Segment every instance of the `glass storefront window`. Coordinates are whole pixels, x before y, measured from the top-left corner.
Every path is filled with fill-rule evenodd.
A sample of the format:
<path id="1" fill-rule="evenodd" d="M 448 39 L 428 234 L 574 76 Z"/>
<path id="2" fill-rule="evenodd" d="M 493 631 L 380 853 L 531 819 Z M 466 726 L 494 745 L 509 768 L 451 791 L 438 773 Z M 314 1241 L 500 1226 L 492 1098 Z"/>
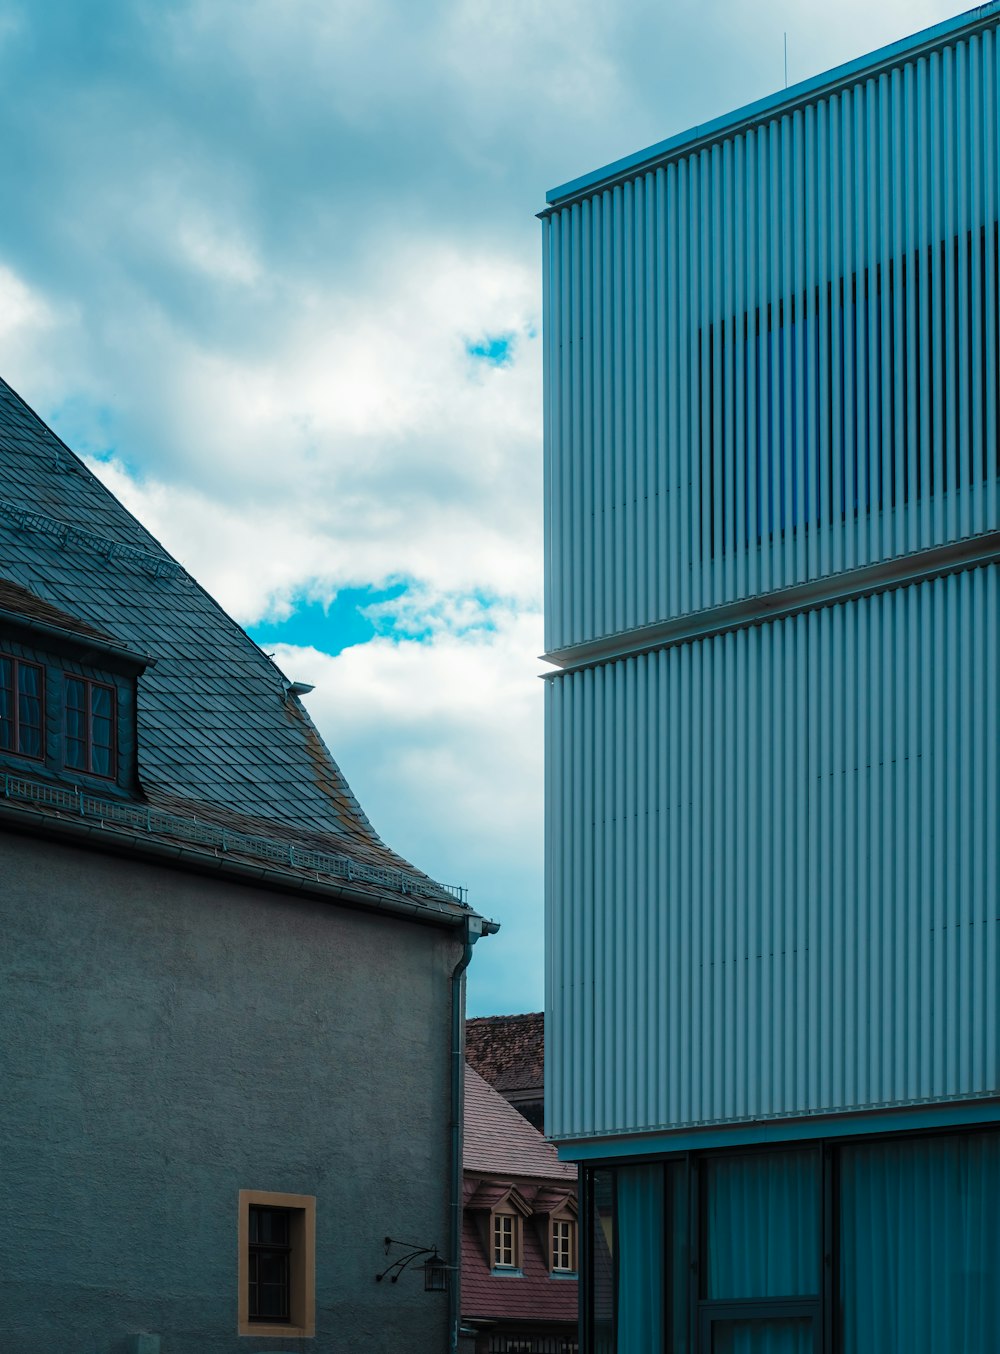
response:
<path id="1" fill-rule="evenodd" d="M 711 1157 L 704 1162 L 706 1231 L 704 1296 L 713 1299 L 741 1299 L 816 1295 L 820 1287 L 820 1158 L 817 1150 Z"/>

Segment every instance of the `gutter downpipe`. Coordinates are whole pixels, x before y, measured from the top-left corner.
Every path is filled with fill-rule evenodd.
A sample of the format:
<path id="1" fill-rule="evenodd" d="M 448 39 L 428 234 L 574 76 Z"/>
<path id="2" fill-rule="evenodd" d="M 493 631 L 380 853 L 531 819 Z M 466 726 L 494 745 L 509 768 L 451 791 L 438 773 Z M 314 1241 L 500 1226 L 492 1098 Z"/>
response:
<path id="1" fill-rule="evenodd" d="M 465 973 L 471 959 L 474 944 L 483 935 L 496 934 L 500 927 L 498 923 L 473 915 L 465 919 L 463 952 L 452 973 L 451 986 L 451 1069 L 450 1178 L 449 1317 L 449 1348 L 452 1354 L 457 1354 L 461 1317 L 461 1262 L 464 1082 L 464 1014 Z"/>

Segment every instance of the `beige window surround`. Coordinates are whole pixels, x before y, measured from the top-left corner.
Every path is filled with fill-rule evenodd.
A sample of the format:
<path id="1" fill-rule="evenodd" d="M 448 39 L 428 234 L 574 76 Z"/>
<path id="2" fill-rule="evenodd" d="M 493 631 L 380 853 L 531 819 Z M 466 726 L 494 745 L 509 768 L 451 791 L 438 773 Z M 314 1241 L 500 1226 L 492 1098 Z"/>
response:
<path id="1" fill-rule="evenodd" d="M 243 1336 L 283 1336 L 291 1338 L 311 1338 L 315 1336 L 315 1220 L 316 1198 L 312 1196 L 255 1190 L 240 1190 L 238 1218 L 238 1335 Z M 250 1237 L 249 1219 L 251 1205 L 287 1209 L 290 1214 L 290 1321 L 278 1323 L 249 1320 L 249 1271 Z"/>

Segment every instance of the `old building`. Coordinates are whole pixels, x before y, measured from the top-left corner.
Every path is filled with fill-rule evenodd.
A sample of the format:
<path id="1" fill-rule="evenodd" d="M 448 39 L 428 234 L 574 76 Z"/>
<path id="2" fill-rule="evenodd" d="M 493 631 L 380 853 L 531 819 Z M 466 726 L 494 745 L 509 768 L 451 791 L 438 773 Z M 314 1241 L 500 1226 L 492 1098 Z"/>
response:
<path id="1" fill-rule="evenodd" d="M 470 1018 L 466 1023 L 466 1061 L 538 1130 L 544 1133 L 544 1013 L 537 1013 Z"/>
<path id="2" fill-rule="evenodd" d="M 1000 5 L 994 2 L 555 189 L 545 206 L 547 478 L 548 839 L 547 1133 L 585 1173 L 584 1349 L 633 1354 L 900 1354 L 1000 1348 L 1000 1236 L 992 1203 L 1000 1189 L 1000 918 L 1000 467 L 999 446 Z"/>
<path id="3" fill-rule="evenodd" d="M 465 1083 L 464 1218 L 462 1266 L 462 1316 L 468 1354 L 577 1354 L 578 1257 L 577 1168 L 563 1163 L 537 1130 L 469 1065 Z"/>
<path id="4" fill-rule="evenodd" d="M 395 1285 L 375 1283 L 387 1236 L 421 1240 L 457 1265 L 461 1223 L 460 1088 L 463 971 L 476 936 L 491 929 L 462 899 L 394 854 L 373 830 L 315 729 L 291 682 L 2 381 L 0 385 L 0 973 L 2 977 L 0 1137 L 0 1346 L 6 1354 L 75 1349 L 94 1354 L 219 1354 L 240 1349 L 343 1351 L 445 1350 L 457 1337 L 457 1292 L 427 1292 L 412 1269 Z"/>

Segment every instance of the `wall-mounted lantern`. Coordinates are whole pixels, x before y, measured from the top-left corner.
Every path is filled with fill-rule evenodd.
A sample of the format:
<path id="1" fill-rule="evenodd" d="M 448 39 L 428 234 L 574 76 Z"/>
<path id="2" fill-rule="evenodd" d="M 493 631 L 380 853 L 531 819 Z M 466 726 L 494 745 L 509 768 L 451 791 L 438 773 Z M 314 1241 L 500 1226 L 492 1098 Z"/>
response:
<path id="1" fill-rule="evenodd" d="M 401 1275 L 408 1266 L 422 1257 L 426 1257 L 423 1266 L 425 1291 L 434 1292 L 447 1291 L 449 1267 L 439 1254 L 437 1247 L 418 1246 L 412 1243 L 407 1243 L 385 1236 L 383 1241 L 385 1255 L 388 1256 L 391 1246 L 407 1247 L 405 1254 L 398 1257 L 388 1264 L 385 1270 L 375 1276 L 375 1281 L 380 1282 L 389 1276 L 391 1283 L 396 1283 Z"/>

